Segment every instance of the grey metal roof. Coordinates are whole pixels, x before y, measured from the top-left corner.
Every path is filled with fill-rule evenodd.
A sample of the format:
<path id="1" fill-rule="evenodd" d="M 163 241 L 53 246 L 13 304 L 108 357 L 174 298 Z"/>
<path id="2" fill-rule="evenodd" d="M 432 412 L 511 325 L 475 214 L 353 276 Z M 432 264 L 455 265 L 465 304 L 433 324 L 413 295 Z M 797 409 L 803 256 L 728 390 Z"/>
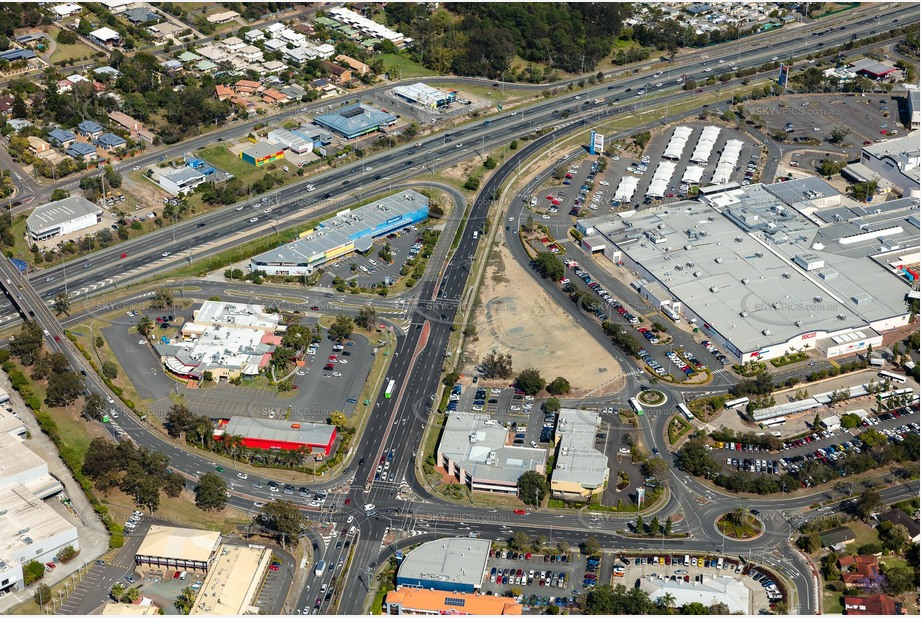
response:
<path id="1" fill-rule="evenodd" d="M 316 233 L 251 258 L 254 264 L 281 264 L 304 265 L 315 261 L 326 252 L 348 243 L 350 235 L 356 238 L 356 247 L 365 236 L 370 237 L 373 228 L 393 217 L 410 213 L 428 204 L 428 198 L 412 190 L 407 190 L 353 210 L 340 211 L 336 216 L 321 223 Z M 361 244 L 368 249 L 369 243 L 365 242 Z"/>
<path id="2" fill-rule="evenodd" d="M 316 116 L 314 122 L 333 131 L 346 136 L 354 136 L 396 121 L 396 117 L 390 114 L 365 105 L 359 102 L 354 104 L 342 107 L 327 114 Z"/>
<path id="3" fill-rule="evenodd" d="M 487 565 L 491 543 L 490 539 L 478 539 L 466 537 L 457 537 L 434 540 L 424 543 L 406 555 L 399 568 L 398 575 L 398 583 L 402 580 L 453 583 L 479 588 Z"/>
<path id="4" fill-rule="evenodd" d="M 284 149 L 282 146 L 269 144 L 266 142 L 259 141 L 251 147 L 243 151 L 246 154 L 256 159 L 258 159 L 275 154 Z"/>
<path id="5" fill-rule="evenodd" d="M 869 58 L 863 58 L 849 64 L 854 71 L 864 71 L 876 75 L 881 75 L 893 71 L 895 67 L 878 62 Z"/>
<path id="6" fill-rule="evenodd" d="M 204 174 L 197 170 L 189 167 L 184 167 L 162 174 L 161 176 L 179 185 L 189 181 L 200 177 L 204 177 Z"/>
<path id="7" fill-rule="evenodd" d="M 67 198 L 36 207 L 27 219 L 27 225 L 30 230 L 37 231 L 46 229 L 63 224 L 76 218 L 89 214 L 100 214 L 102 209 L 81 196 L 71 196 Z"/>
<path id="8" fill-rule="evenodd" d="M 325 445 L 329 443 L 335 429 L 333 425 L 305 423 L 290 423 L 289 421 L 269 419 L 234 416 L 229 421 L 225 427 L 225 435 L 238 435 L 248 438 L 280 442 Z"/>
<path id="9" fill-rule="evenodd" d="M 608 458 L 604 453 L 595 448 L 595 435 L 601 422 L 600 415 L 596 412 L 565 408 L 560 410 L 557 426 L 557 434 L 560 438 L 552 477 L 553 481 L 578 482 L 586 489 L 594 489 L 603 485 L 608 476 Z"/>

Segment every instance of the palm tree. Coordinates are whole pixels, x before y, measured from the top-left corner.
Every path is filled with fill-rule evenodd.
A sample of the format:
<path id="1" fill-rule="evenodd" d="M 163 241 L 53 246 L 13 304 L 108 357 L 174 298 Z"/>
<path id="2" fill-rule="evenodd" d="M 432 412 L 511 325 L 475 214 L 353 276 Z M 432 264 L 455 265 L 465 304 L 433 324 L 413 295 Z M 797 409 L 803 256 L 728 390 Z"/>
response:
<path id="1" fill-rule="evenodd" d="M 660 596 L 657 601 L 658 604 L 663 607 L 670 613 L 670 611 L 674 605 L 676 600 L 674 596 L 670 593 L 666 593 Z"/>
<path id="2" fill-rule="evenodd" d="M 749 512 L 746 507 L 738 507 L 731 513 L 727 517 L 731 522 L 738 526 L 742 525 L 748 520 Z"/>

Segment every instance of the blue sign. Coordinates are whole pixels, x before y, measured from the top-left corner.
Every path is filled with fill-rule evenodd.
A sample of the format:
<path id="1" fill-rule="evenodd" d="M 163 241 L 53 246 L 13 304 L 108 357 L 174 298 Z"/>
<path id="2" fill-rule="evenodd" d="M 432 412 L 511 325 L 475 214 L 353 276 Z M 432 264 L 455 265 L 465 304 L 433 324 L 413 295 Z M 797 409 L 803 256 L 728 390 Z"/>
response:
<path id="1" fill-rule="evenodd" d="M 781 87 L 786 88 L 788 83 L 790 66 L 782 63 L 780 66 L 778 77 L 778 83 Z"/>
<path id="2" fill-rule="evenodd" d="M 403 215 L 398 215 L 400 216 L 393 217 L 387 220 L 385 224 L 390 224 L 395 223 L 401 220 L 402 216 Z"/>

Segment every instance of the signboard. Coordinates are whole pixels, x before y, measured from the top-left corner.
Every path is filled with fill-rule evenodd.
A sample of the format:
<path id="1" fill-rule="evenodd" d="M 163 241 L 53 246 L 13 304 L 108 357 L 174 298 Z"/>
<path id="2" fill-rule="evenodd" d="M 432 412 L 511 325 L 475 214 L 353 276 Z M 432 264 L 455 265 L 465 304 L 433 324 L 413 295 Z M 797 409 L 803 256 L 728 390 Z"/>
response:
<path id="1" fill-rule="evenodd" d="M 386 224 L 390 224 L 395 223 L 401 220 L 402 216 L 403 215 L 399 215 L 391 218 L 386 221 Z"/>
<path id="2" fill-rule="evenodd" d="M 645 488 L 641 487 L 640 487 L 638 488 L 637 489 L 637 504 L 641 504 L 640 505 L 644 503 L 645 495 Z"/>
<path id="3" fill-rule="evenodd" d="M 778 84 L 782 87 L 786 89 L 789 78 L 789 65 L 781 63 L 778 76 Z"/>
<path id="4" fill-rule="evenodd" d="M 594 155 L 601 154 L 604 149 L 604 135 L 592 130 L 590 134 L 589 154 Z"/>

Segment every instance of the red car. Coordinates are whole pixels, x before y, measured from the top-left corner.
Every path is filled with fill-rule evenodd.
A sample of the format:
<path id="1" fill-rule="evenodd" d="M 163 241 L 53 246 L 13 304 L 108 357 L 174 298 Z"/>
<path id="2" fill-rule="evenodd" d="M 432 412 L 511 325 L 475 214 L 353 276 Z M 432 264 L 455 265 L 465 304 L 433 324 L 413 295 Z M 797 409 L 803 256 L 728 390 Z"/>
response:
<path id="1" fill-rule="evenodd" d="M 48 562 L 44 564 L 50 569 L 52 570 L 56 568 L 56 564 L 53 562 Z"/>
<path id="2" fill-rule="evenodd" d="M 54 339 L 56 342 L 60 342 L 60 338 L 57 334 L 56 336 L 55 334 Z"/>
<path id="3" fill-rule="evenodd" d="M 561 204 L 561 201 L 555 198 L 551 200 L 551 203 L 555 206 L 557 206 Z"/>
<path id="4" fill-rule="evenodd" d="M 317 311 L 319 310 L 319 306 L 311 306 L 310 309 L 312 311 Z"/>
<path id="5" fill-rule="evenodd" d="M 123 259 L 127 257 L 127 253 L 122 253 L 120 256 L 121 259 Z"/>
<path id="6" fill-rule="evenodd" d="M 351 501 L 351 498 L 347 498 L 344 503 L 345 507 L 346 506 L 350 505 Z"/>
<path id="7" fill-rule="evenodd" d="M 279 565 L 274 563 L 271 563 L 269 569 L 272 571 L 278 571 L 279 569 Z"/>
<path id="8" fill-rule="evenodd" d="M 334 369 L 334 365 L 331 363 L 329 363 L 324 366 L 324 370 L 328 371 L 332 371 Z"/>
<path id="9" fill-rule="evenodd" d="M 339 358 L 338 357 L 337 355 L 330 355 L 327 359 L 331 361 L 335 361 Z"/>
<path id="10" fill-rule="evenodd" d="M 527 511 L 523 509 L 516 509 L 515 511 L 514 509 L 514 514 L 519 515 L 527 515 Z"/>

